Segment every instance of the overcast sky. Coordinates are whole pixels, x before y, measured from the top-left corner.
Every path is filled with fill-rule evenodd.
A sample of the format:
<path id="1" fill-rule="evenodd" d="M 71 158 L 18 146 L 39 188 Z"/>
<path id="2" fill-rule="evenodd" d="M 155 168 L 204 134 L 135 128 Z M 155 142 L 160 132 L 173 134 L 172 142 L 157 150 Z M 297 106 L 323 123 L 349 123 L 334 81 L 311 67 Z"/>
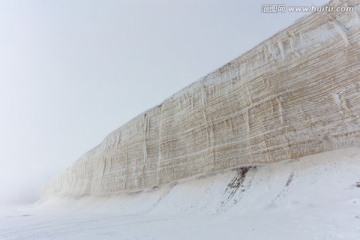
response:
<path id="1" fill-rule="evenodd" d="M 102 141 L 105 136 L 145 110 L 160 103 L 166 98 L 203 76 L 237 57 L 280 30 L 285 28 L 307 13 L 261 13 L 261 6 L 266 3 L 286 3 L 290 5 L 323 5 L 327 0 L 251 0 L 111 0 L 0 0 L 0 203 L 28 203 L 36 201 L 43 185 L 55 175 L 68 167 L 84 153 Z"/>

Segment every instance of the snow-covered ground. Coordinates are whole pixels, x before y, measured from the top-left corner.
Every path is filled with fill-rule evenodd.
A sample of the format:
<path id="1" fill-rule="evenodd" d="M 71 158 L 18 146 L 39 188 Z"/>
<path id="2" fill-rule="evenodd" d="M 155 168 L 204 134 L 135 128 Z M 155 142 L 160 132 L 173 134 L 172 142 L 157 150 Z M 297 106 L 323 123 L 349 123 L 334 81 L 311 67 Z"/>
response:
<path id="1" fill-rule="evenodd" d="M 323 239 L 360 239 L 360 187 L 356 186 L 360 179 L 360 149 L 352 148 L 323 153 L 285 162 L 248 168 L 241 168 L 210 175 L 188 179 L 142 192 L 112 196 L 84 197 L 80 199 L 52 199 L 41 204 L 30 206 L 0 207 L 0 240 L 21 239 L 87 239 L 162 239 L 171 240 L 182 239 L 208 239 Z"/>

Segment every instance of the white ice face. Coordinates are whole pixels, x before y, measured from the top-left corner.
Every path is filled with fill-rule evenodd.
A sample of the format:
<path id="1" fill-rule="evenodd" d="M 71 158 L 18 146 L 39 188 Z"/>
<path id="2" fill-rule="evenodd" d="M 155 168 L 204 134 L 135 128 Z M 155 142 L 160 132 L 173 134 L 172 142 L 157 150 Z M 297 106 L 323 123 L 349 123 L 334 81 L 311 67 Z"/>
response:
<path id="1" fill-rule="evenodd" d="M 230 1 L 224 5 L 223 0 L 169 1 L 113 1 L 109 0 L 89 2 L 85 0 L 59 2 L 31 0 L 21 1 L 1 0 L 0 5 L 0 146 L 0 202 L 6 198 L 28 203 L 37 199 L 43 185 L 49 182 L 52 177 L 67 168 L 86 151 L 97 145 L 109 133 L 145 110 L 160 103 L 165 99 L 202 76 L 250 49 L 276 32 L 288 26 L 307 13 L 264 14 L 260 12 L 264 0 L 240 1 Z M 326 4 L 326 0 L 291 0 L 294 5 Z"/>
<path id="2" fill-rule="evenodd" d="M 266 40 L 247 52 L 166 99 L 160 104 L 137 116 L 107 136 L 101 144 L 85 154 L 67 170 L 58 176 L 47 186 L 43 199 L 53 196 L 79 197 L 89 194 L 93 195 L 137 191 L 173 182 L 181 179 L 240 166 L 272 163 L 301 157 L 327 151 L 360 145 L 360 126 L 358 122 L 360 85 L 358 77 L 360 66 L 357 47 L 360 41 L 359 23 L 358 19 L 359 3 L 348 12 L 318 12 L 300 20 Z M 335 10 L 340 3 L 334 2 L 330 4 Z"/>

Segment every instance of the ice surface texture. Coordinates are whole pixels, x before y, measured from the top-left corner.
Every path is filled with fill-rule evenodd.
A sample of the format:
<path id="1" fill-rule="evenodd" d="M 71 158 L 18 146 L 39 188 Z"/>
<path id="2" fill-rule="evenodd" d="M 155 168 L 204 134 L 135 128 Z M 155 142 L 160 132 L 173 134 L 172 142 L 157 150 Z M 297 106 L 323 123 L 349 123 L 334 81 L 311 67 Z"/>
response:
<path id="1" fill-rule="evenodd" d="M 101 144 L 85 154 L 67 170 L 55 178 L 46 188 L 42 200 L 55 196 L 81 197 L 88 194 L 93 195 L 135 191 L 160 185 L 188 177 L 240 166 L 251 166 L 276 162 L 347 147 L 360 146 L 360 8 L 359 1 L 334 1 L 329 4 L 355 6 L 355 12 L 317 12 L 305 18 L 261 43 L 251 50 L 172 96 L 159 105 L 141 114 L 107 136 Z"/>

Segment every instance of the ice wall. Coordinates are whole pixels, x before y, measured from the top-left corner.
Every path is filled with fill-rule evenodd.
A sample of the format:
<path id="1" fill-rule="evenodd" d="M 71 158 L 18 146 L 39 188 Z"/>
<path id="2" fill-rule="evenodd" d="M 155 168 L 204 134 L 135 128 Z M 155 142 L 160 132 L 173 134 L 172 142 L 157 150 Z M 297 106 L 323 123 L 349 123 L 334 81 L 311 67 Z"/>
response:
<path id="1" fill-rule="evenodd" d="M 360 146 L 360 6 L 359 1 L 332 1 L 330 5 L 339 6 L 355 6 L 354 12 L 317 12 L 305 18 L 263 42 L 251 50 L 172 96 L 159 105 L 138 116 L 106 137 L 101 144 L 88 152 L 78 160 L 67 170 L 55 178 L 44 190 L 43 199 L 53 196 L 63 196 L 78 197 L 89 194 L 101 194 L 134 191 L 159 185 L 187 177 L 238 166 L 272 163 L 345 147 Z"/>

